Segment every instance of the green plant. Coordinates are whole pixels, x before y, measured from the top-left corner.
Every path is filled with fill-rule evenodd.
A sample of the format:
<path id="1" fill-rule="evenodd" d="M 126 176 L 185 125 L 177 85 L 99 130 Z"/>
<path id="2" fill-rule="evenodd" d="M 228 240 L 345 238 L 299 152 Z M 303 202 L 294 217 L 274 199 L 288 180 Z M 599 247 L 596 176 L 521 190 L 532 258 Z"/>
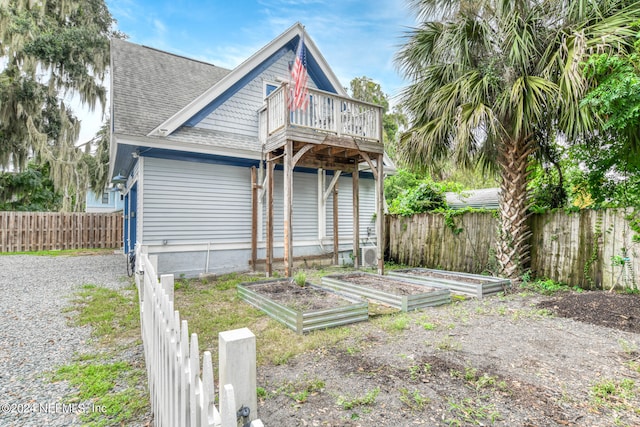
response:
<path id="1" fill-rule="evenodd" d="M 635 382 L 631 379 L 625 378 L 620 380 L 607 379 L 599 382 L 590 387 L 590 392 L 592 403 L 598 406 L 608 407 L 620 410 L 625 410 L 633 406 L 630 401 L 636 398 L 637 392 Z"/>
<path id="2" fill-rule="evenodd" d="M 361 349 L 357 347 L 348 346 L 346 349 L 347 353 L 348 354 L 352 356 L 362 351 L 361 350 Z"/>
<path id="3" fill-rule="evenodd" d="M 324 381 L 317 378 L 309 379 L 305 377 L 303 380 L 293 383 L 287 383 L 279 389 L 298 404 L 306 403 L 310 395 L 320 392 L 324 389 L 325 385 Z"/>
<path id="4" fill-rule="evenodd" d="M 377 397 L 380 391 L 380 387 L 376 387 L 376 388 L 367 392 L 362 396 L 358 396 L 354 397 L 350 396 L 338 396 L 336 403 L 344 409 L 348 410 L 352 409 L 357 406 L 370 406 L 374 404 Z"/>
<path id="5" fill-rule="evenodd" d="M 294 278 L 294 281 L 298 286 L 303 287 L 305 286 L 307 279 L 306 274 L 303 272 L 301 271 L 297 273 Z"/>
<path id="6" fill-rule="evenodd" d="M 445 422 L 452 426 L 464 426 L 481 424 L 481 422 L 487 420 L 493 423 L 501 418 L 500 413 L 496 410 L 495 405 L 491 404 L 486 405 L 471 398 L 465 398 L 460 403 L 453 400 L 449 400 L 449 410 L 453 418 L 446 419 Z"/>
<path id="7" fill-rule="evenodd" d="M 493 376 L 486 373 L 480 373 L 478 369 L 469 366 L 462 372 L 453 368 L 450 372 L 451 377 L 463 379 L 470 385 L 477 390 L 485 388 L 500 389 L 498 390 L 505 391 L 508 387 L 506 381 L 499 380 L 497 376 Z"/>
<path id="8" fill-rule="evenodd" d="M 262 399 L 267 398 L 268 394 L 265 388 L 261 387 L 257 387 L 256 390 L 257 397 Z"/>
<path id="9" fill-rule="evenodd" d="M 422 325 L 425 330 L 434 330 L 437 326 L 436 324 L 428 322 L 424 323 Z"/>
<path id="10" fill-rule="evenodd" d="M 430 401 L 430 399 L 422 395 L 419 390 L 410 391 L 406 388 L 400 388 L 400 401 L 409 407 L 413 411 L 419 411 L 423 409 Z"/>
<path id="11" fill-rule="evenodd" d="M 410 317 L 407 313 L 403 312 L 398 312 L 394 310 L 393 314 L 389 315 L 382 315 L 374 321 L 379 324 L 384 330 L 390 333 L 396 333 L 401 332 L 405 330 L 409 327 L 410 323 Z"/>
<path id="12" fill-rule="evenodd" d="M 416 381 L 422 376 L 428 375 L 431 373 L 432 367 L 430 363 L 425 363 L 421 365 L 413 365 L 408 368 L 409 373 L 409 377 L 412 381 Z"/>
<path id="13" fill-rule="evenodd" d="M 544 295 L 553 295 L 562 292 L 575 291 L 579 292 L 583 290 L 578 287 L 571 287 L 563 283 L 553 281 L 552 279 L 545 279 L 547 280 L 540 279 L 535 281 L 523 280 L 524 281 L 520 284 L 521 289 L 530 291 Z"/>
<path id="14" fill-rule="evenodd" d="M 453 340 L 450 336 L 445 336 L 440 342 L 436 344 L 436 348 L 443 351 L 459 351 L 462 347 L 460 343 L 458 342 Z"/>

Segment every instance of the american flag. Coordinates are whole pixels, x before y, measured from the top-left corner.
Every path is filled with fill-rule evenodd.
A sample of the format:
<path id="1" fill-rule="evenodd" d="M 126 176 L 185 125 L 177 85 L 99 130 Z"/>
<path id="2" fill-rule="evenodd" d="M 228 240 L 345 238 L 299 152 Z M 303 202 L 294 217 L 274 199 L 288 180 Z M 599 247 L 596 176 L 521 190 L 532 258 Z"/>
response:
<path id="1" fill-rule="evenodd" d="M 290 111 L 294 111 L 298 109 L 306 110 L 309 98 L 307 85 L 308 77 L 305 63 L 306 61 L 306 50 L 304 44 L 304 33 L 300 38 L 297 48 L 295 61 L 292 67 L 291 71 L 292 85 L 289 100 L 289 107 Z"/>

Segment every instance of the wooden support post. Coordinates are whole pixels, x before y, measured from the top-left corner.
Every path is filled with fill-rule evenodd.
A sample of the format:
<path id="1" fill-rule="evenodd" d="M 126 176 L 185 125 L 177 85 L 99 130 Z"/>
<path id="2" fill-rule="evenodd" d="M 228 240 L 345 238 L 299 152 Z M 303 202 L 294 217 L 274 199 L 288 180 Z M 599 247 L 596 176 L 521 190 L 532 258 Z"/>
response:
<path id="1" fill-rule="evenodd" d="M 258 226 L 258 194 L 257 171 L 255 166 L 251 168 L 252 212 L 252 220 L 251 243 L 251 265 L 252 271 L 256 272 L 257 254 Z"/>
<path id="2" fill-rule="evenodd" d="M 383 154 L 379 154 L 377 158 L 377 168 L 376 191 L 377 206 L 376 213 L 376 225 L 377 247 L 377 268 L 380 275 L 384 274 L 384 254 L 385 234 L 384 226 L 385 222 L 384 213 L 384 187 L 383 158 Z"/>
<path id="3" fill-rule="evenodd" d="M 272 152 L 267 153 L 266 186 L 266 241 L 265 272 L 267 277 L 272 277 L 273 246 L 273 201 L 274 179 L 274 165 L 272 161 Z"/>
<path id="4" fill-rule="evenodd" d="M 293 177 L 293 140 L 287 140 L 285 146 L 285 153 L 283 161 L 284 177 L 284 251 L 283 255 L 284 263 L 285 277 L 292 277 L 293 257 L 292 242 L 292 209 Z"/>
<path id="5" fill-rule="evenodd" d="M 339 261 L 339 236 L 338 205 L 338 181 L 336 181 L 333 188 L 333 264 L 337 265 Z"/>
<path id="6" fill-rule="evenodd" d="M 357 162 L 356 164 L 356 171 L 352 172 L 353 195 L 353 254 L 354 268 L 359 268 L 360 262 L 359 249 L 359 172 L 357 169 Z"/>

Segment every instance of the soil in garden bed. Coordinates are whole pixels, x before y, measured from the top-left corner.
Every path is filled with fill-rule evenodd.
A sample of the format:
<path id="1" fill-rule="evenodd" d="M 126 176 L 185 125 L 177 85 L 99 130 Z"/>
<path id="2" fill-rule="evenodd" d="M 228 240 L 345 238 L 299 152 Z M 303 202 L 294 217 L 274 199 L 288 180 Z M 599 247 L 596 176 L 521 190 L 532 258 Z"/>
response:
<path id="1" fill-rule="evenodd" d="M 454 273 L 442 273 L 417 269 L 415 270 L 409 270 L 402 272 L 405 274 L 413 275 L 422 277 L 427 278 L 442 279 L 474 284 L 482 284 L 486 282 L 486 280 L 483 280 L 466 276 L 458 275 Z"/>
<path id="2" fill-rule="evenodd" d="M 440 290 L 435 288 L 420 285 L 416 285 L 382 276 L 363 274 L 354 274 L 337 277 L 340 280 L 345 281 L 368 288 L 373 288 L 394 295 L 416 295 Z"/>
<path id="3" fill-rule="evenodd" d="M 307 312 L 333 308 L 350 305 L 352 302 L 334 293 L 310 285 L 300 286 L 287 279 L 261 284 L 251 285 L 251 289 L 282 305 L 297 311 Z"/>

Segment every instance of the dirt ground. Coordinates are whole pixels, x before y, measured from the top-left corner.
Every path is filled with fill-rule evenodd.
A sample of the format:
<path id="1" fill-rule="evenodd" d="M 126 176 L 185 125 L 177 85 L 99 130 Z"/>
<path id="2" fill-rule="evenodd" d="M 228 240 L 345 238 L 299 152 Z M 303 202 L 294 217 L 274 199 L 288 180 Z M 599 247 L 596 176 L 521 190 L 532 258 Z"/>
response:
<path id="1" fill-rule="evenodd" d="M 267 426 L 465 426 L 480 425 L 513 426 L 640 426 L 640 295 L 626 295 L 603 292 L 569 292 L 550 297 L 533 294 L 518 294 L 477 299 L 457 299 L 451 304 L 403 314 L 377 316 L 368 321 L 348 326 L 352 333 L 348 340 L 330 348 L 322 348 L 291 359 L 284 365 L 258 367 L 258 384 L 264 391 L 259 398 L 259 416 Z"/>

